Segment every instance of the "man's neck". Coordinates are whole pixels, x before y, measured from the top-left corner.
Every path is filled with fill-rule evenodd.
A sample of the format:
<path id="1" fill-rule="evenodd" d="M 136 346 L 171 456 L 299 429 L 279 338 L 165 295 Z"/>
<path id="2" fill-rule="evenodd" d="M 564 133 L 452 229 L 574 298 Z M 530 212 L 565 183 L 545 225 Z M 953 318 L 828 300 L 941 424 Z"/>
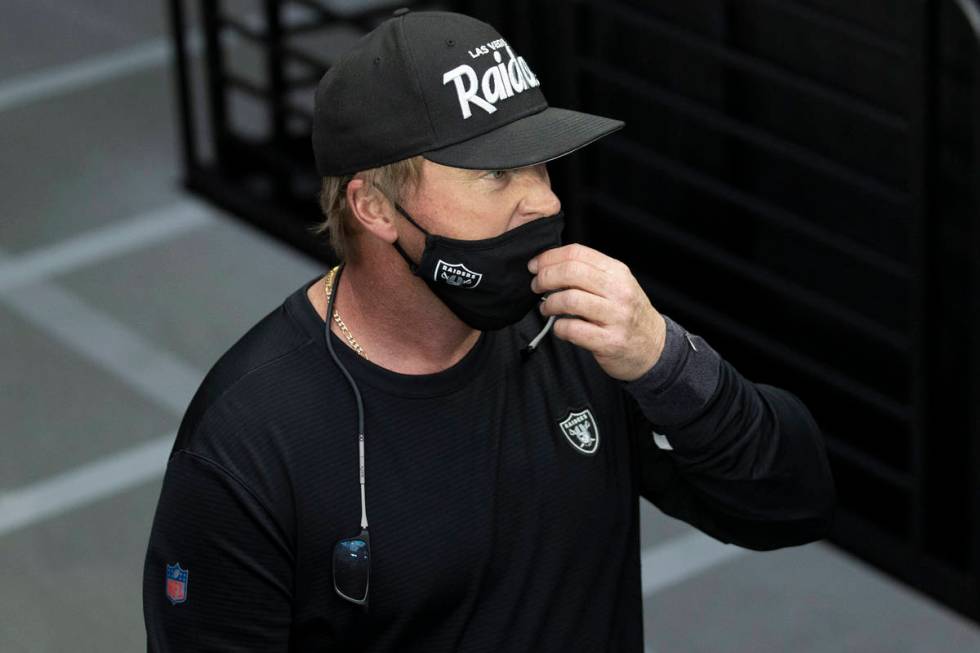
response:
<path id="1" fill-rule="evenodd" d="M 334 307 L 370 361 L 392 371 L 404 374 L 431 374 L 451 367 L 465 356 L 479 339 L 480 331 L 473 329 L 460 320 L 431 291 L 422 279 L 412 274 L 403 259 L 389 246 L 390 251 L 364 252 L 371 255 L 350 262 L 344 267 Z M 309 288 L 308 297 L 322 320 L 326 315 L 326 295 L 323 278 Z M 336 323 L 331 319 L 331 329 L 346 343 L 346 338 Z"/>

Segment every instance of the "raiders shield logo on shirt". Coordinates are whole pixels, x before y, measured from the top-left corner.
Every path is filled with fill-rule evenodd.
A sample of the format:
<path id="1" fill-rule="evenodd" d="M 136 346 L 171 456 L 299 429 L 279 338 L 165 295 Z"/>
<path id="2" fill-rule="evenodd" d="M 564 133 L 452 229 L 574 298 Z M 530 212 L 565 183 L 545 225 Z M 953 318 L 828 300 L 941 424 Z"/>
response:
<path id="1" fill-rule="evenodd" d="M 471 270 L 461 263 L 450 264 L 440 259 L 437 263 L 434 273 L 435 281 L 445 283 L 452 286 L 467 288 L 475 288 L 479 283 L 482 278 L 482 274 Z"/>
<path id="2" fill-rule="evenodd" d="M 599 433 L 597 423 L 590 410 L 587 408 L 580 411 L 573 411 L 563 420 L 559 422 L 559 426 L 566 439 L 579 452 L 590 455 L 596 453 L 599 443 Z"/>

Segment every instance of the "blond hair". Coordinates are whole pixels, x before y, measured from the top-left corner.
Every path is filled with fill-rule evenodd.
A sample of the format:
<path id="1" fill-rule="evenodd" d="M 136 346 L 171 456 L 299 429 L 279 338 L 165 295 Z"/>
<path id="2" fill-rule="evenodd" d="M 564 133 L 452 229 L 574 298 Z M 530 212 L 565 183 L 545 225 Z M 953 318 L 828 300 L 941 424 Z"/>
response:
<path id="1" fill-rule="evenodd" d="M 328 232 L 328 241 L 340 261 L 347 261 L 356 258 L 357 253 L 352 246 L 352 235 L 360 232 L 356 218 L 352 213 L 346 199 L 347 184 L 354 178 L 354 174 L 323 177 L 318 200 L 324 220 L 310 227 L 310 232 L 317 237 Z M 407 189 L 417 187 L 421 179 L 423 159 L 420 155 L 358 173 L 367 185 L 375 185 L 389 200 L 401 202 Z"/>

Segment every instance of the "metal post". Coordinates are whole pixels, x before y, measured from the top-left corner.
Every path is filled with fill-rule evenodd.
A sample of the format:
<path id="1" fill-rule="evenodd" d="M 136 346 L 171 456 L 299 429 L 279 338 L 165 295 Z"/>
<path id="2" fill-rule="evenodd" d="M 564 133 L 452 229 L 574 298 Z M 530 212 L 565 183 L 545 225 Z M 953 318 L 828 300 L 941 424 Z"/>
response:
<path id="1" fill-rule="evenodd" d="M 266 97 L 271 138 L 271 147 L 278 153 L 285 153 L 287 143 L 285 103 L 286 99 L 286 87 L 284 75 L 283 36 L 279 0 L 265 0 L 264 5 L 265 22 L 266 70 L 267 82 Z M 279 198 L 287 198 L 289 193 L 289 174 L 283 170 L 277 170 L 271 175 L 274 182 L 274 191 Z"/>
<path id="2" fill-rule="evenodd" d="M 974 36 L 972 79 L 972 99 L 973 109 L 971 113 L 972 149 L 971 174 L 972 204 L 973 214 L 969 232 L 971 236 L 968 258 L 968 287 L 970 306 L 968 322 L 970 326 L 968 375 L 970 386 L 967 396 L 972 399 L 969 409 L 969 432 L 971 470 L 980 469 L 980 5 L 974 0 L 955 0 L 955 4 L 964 17 Z M 971 571 L 975 598 L 980 595 L 980 476 L 973 474 L 971 490 Z"/>
<path id="3" fill-rule="evenodd" d="M 189 78 L 189 64 L 187 54 L 187 45 L 185 35 L 184 0 L 171 0 L 168 4 L 171 33 L 173 40 L 173 59 L 176 96 L 180 123 L 181 151 L 183 163 L 183 173 L 186 179 L 199 164 L 198 154 L 194 137 L 194 124 L 192 93 Z"/>
<path id="4" fill-rule="evenodd" d="M 541 49 L 539 57 L 542 63 L 547 63 L 551 75 L 548 95 L 550 103 L 557 106 L 565 106 L 577 109 L 581 108 L 578 87 L 580 75 L 577 60 L 582 44 L 576 42 L 583 11 L 582 1 L 564 2 L 556 1 L 546 5 L 545 10 L 551 12 L 554 20 L 551 47 Z M 563 242 L 587 242 L 589 218 L 584 212 L 585 204 L 582 199 L 583 186 L 586 182 L 581 157 L 564 157 L 550 164 L 555 170 L 558 183 L 556 189 L 560 194 L 564 210 L 568 218 Z"/>
<path id="5" fill-rule="evenodd" d="M 264 7 L 266 29 L 265 34 L 266 56 L 266 67 L 270 113 L 270 129 L 275 145 L 280 148 L 285 143 L 286 133 L 285 95 L 286 91 L 283 66 L 282 31 L 280 4 L 279 0 L 265 0 Z"/>
<path id="6" fill-rule="evenodd" d="M 932 124 L 936 82 L 931 73 L 934 69 L 933 47 L 936 24 L 934 17 L 935 2 L 921 0 L 914 5 L 916 19 L 910 22 L 919 28 L 910 49 L 911 65 L 907 95 L 910 104 L 908 174 L 913 220 L 908 231 L 912 268 L 909 314 L 911 352 L 909 370 L 909 391 L 911 414 L 911 435 L 908 454 L 913 482 L 909 520 L 909 550 L 914 555 L 921 555 L 925 546 L 924 528 L 928 472 L 926 439 L 935 435 L 928 432 L 930 373 L 928 349 L 931 341 L 929 335 L 929 285 L 935 281 L 932 273 L 933 235 L 937 229 L 928 226 L 932 198 L 930 192 Z"/>
<path id="7" fill-rule="evenodd" d="M 973 138 L 972 183 L 973 196 L 972 281 L 971 287 L 972 309 L 970 319 L 972 338 L 972 355 L 968 373 L 971 380 L 971 391 L 968 396 L 972 397 L 970 426 L 971 430 L 969 435 L 973 457 L 973 470 L 980 470 L 980 29 L 975 29 L 977 39 L 972 81 L 973 89 L 972 134 Z M 973 535 L 972 542 L 973 559 L 971 569 L 973 576 L 975 595 L 980 595 L 980 476 L 974 475 L 974 498 L 972 514 Z M 980 28 L 980 20 L 974 25 Z"/>
<path id="8" fill-rule="evenodd" d="M 225 81 L 223 55 L 220 40 L 221 27 L 218 0 L 202 0 L 201 8 L 204 33 L 205 54 L 207 65 L 207 89 L 211 134 L 216 165 L 221 169 L 225 169 L 228 162 L 227 149 L 229 137 L 225 91 L 226 86 Z"/>

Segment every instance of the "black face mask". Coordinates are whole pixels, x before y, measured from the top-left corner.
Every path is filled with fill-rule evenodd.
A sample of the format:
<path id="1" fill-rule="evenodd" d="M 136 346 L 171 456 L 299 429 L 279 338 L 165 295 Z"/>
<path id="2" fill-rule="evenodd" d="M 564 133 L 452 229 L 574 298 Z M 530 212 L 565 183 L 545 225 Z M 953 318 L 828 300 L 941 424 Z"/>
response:
<path id="1" fill-rule="evenodd" d="M 481 240 L 459 240 L 431 234 L 417 224 L 405 210 L 396 203 L 395 208 L 417 228 L 426 234 L 425 246 L 419 264 L 411 260 L 396 240 L 394 245 L 415 275 L 421 277 L 435 294 L 465 323 L 477 330 L 496 330 L 517 322 L 538 305 L 541 298 L 530 289 L 532 275 L 527 268 L 527 262 L 541 252 L 561 245 L 561 233 L 564 227 L 563 211 L 548 217 L 538 218 L 495 237 Z"/>

